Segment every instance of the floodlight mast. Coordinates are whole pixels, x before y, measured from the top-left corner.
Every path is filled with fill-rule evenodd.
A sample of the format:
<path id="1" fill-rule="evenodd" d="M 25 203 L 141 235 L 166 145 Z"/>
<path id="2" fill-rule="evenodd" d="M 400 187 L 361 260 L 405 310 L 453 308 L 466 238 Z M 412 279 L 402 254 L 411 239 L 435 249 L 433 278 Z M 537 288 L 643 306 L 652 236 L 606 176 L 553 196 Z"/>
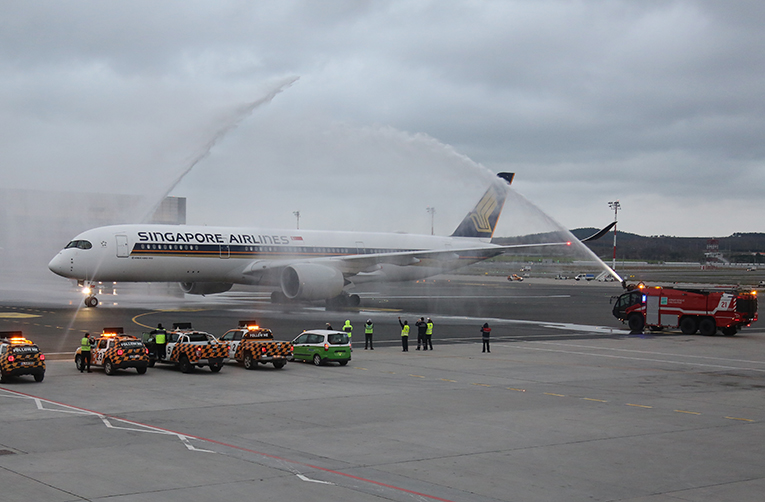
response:
<path id="1" fill-rule="evenodd" d="M 431 217 L 431 235 L 434 235 L 434 220 L 435 208 L 430 206 L 426 208 L 426 212 L 430 213 Z"/>
<path id="2" fill-rule="evenodd" d="M 621 208 L 619 200 L 608 202 L 610 208 L 614 210 L 614 228 L 613 226 L 614 234 L 613 248 L 612 269 L 615 270 L 616 268 L 616 256 L 617 234 L 617 222 L 618 210 Z"/>

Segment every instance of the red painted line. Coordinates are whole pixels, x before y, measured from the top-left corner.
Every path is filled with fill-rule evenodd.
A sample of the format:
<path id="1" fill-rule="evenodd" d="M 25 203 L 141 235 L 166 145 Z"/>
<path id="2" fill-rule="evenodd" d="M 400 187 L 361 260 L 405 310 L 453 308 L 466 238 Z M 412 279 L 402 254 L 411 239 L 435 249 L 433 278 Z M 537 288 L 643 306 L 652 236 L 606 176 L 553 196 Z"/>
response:
<path id="1" fill-rule="evenodd" d="M 274 455 L 264 453 L 240 446 L 230 444 L 220 441 L 199 436 L 191 435 L 126 419 L 76 406 L 70 405 L 9 389 L 0 389 L 7 392 L 32 399 L 37 399 L 41 401 L 76 410 L 121 421 L 127 423 L 189 438 L 234 449 L 251 453 L 268 458 L 341 476 L 351 479 L 375 485 L 441 502 L 455 502 L 451 500 L 443 498 L 369 479 L 327 468 L 288 459 Z"/>

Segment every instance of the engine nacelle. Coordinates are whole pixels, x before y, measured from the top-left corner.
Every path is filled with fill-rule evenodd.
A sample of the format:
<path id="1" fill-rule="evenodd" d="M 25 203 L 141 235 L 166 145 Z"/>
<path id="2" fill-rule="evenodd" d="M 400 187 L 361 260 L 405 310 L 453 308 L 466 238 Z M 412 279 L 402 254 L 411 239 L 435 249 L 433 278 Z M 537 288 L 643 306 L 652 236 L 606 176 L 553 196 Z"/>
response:
<path id="1" fill-rule="evenodd" d="M 197 282 L 192 282 L 190 283 L 186 282 L 184 283 L 179 283 L 181 289 L 185 294 L 199 295 L 203 295 L 221 293 L 228 291 L 233 287 L 232 283 Z"/>
<path id="2" fill-rule="evenodd" d="M 309 301 L 314 300 L 322 300 L 335 297 L 341 294 L 345 283 L 342 273 L 338 270 L 324 265 L 305 263 L 286 267 L 281 273 L 281 290 L 288 299 Z"/>

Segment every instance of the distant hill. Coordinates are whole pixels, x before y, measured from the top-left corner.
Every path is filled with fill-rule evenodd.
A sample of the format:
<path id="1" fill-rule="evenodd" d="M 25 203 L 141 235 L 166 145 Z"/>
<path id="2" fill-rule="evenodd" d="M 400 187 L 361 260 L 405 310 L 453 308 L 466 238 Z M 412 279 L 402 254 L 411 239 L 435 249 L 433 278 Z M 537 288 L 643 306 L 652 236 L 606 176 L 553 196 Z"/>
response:
<path id="1" fill-rule="evenodd" d="M 627 232 L 617 231 L 617 260 L 686 262 L 704 262 L 710 237 L 678 237 L 661 235 L 647 237 Z M 730 236 L 716 238 L 721 253 L 727 261 L 737 263 L 765 263 L 765 233 L 735 233 Z M 585 244 L 601 258 L 611 258 L 613 253 L 613 231 L 598 240 Z M 595 233 L 597 228 L 579 228 L 571 231 L 578 238 L 584 238 Z"/>
<path id="2" fill-rule="evenodd" d="M 709 237 L 643 236 L 627 232 L 617 231 L 617 260 L 676 262 L 693 262 L 702 263 L 706 261 L 705 254 L 708 250 Z M 765 233 L 735 233 L 730 236 L 716 238 L 719 250 L 726 260 L 735 263 L 765 263 Z M 595 254 L 607 261 L 611 259 L 613 252 L 613 232 L 609 232 L 599 240 L 585 243 Z M 491 241 L 499 244 L 507 244 L 549 242 L 556 239 L 554 235 L 548 233 L 509 238 L 498 238 Z M 600 229 L 594 228 L 579 228 L 571 231 L 577 238 L 582 239 L 594 234 Z"/>

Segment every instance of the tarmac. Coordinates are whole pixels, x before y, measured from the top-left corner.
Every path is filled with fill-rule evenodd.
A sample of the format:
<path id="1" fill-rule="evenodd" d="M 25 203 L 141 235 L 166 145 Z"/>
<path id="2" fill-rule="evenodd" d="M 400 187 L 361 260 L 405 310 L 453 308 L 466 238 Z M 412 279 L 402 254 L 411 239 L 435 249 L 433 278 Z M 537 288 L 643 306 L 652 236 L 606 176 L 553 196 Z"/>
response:
<path id="1" fill-rule="evenodd" d="M 21 329 L 50 355 L 43 383 L 24 377 L 0 386 L 0 498 L 4 501 L 177 501 L 249 498 L 258 500 L 397 501 L 760 501 L 765 490 L 765 393 L 765 329 L 757 323 L 733 337 L 686 336 L 678 332 L 631 334 L 610 313 L 609 298 L 622 292 L 618 284 L 581 284 L 570 281 L 529 281 L 519 284 L 493 278 L 452 277 L 361 292 L 362 310 L 330 313 L 319 307 L 283 307 L 268 305 L 259 293 L 236 291 L 222 297 L 197 300 L 121 295 L 117 306 L 104 300 L 98 309 L 80 309 L 64 294 L 28 301 L 3 299 L 0 309 L 0 330 Z M 166 366 L 150 368 L 144 376 L 129 369 L 107 377 L 100 368 L 81 375 L 71 359 L 82 331 L 122 325 L 129 332 L 191 319 L 196 327 L 218 334 L 250 317 L 273 329 L 278 339 L 291 339 L 302 330 L 351 319 L 357 329 L 352 360 L 346 367 L 291 363 L 279 371 L 268 365 L 251 371 L 230 363 L 218 375 L 201 368 L 188 375 Z M 434 318 L 434 351 L 417 351 L 413 334 L 408 354 L 401 351 L 397 317 L 413 321 L 421 315 Z M 363 320 L 372 317 L 377 327 L 375 351 L 363 350 Z M 479 326 L 485 321 L 493 325 L 491 353 L 481 353 Z"/>

